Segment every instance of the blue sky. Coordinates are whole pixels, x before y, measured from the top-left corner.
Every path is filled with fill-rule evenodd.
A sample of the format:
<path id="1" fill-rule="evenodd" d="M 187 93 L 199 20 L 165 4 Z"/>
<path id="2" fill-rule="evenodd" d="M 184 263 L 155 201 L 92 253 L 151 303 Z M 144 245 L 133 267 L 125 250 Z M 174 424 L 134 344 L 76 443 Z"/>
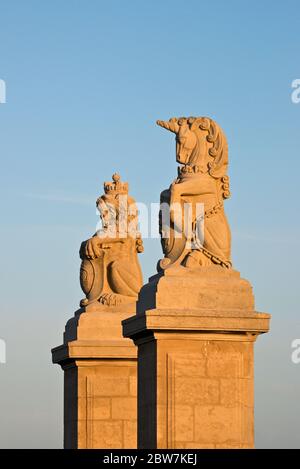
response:
<path id="1" fill-rule="evenodd" d="M 7 365 L 0 365 L 0 445 L 4 447 L 59 447 L 62 443 L 62 371 L 51 363 L 50 348 L 61 343 L 64 324 L 72 315 L 82 295 L 78 279 L 80 242 L 92 234 L 97 222 L 94 203 L 102 191 L 102 184 L 117 170 L 130 185 L 131 193 L 138 201 L 150 204 L 159 200 L 159 194 L 176 176 L 174 140 L 154 124 L 156 120 L 182 115 L 206 115 L 215 119 L 223 128 L 228 138 L 232 197 L 225 204 L 233 235 L 232 251 L 235 268 L 253 284 L 257 310 L 272 312 L 272 333 L 258 339 L 256 346 L 256 442 L 258 447 L 300 447 L 299 414 L 300 365 L 290 363 L 291 341 L 300 336 L 299 297 L 299 174 L 300 106 L 291 102 L 292 80 L 300 78 L 299 55 L 300 14 L 298 1 L 274 2 L 270 0 L 188 1 L 82 1 L 0 1 L 1 18 L 0 41 L 0 79 L 5 80 L 7 88 L 6 104 L 0 104 L 1 140 L 1 259 L 0 280 L 2 288 L 0 336 L 7 342 Z M 145 278 L 154 273 L 157 259 L 162 255 L 158 239 L 145 241 L 145 253 L 140 257 Z"/>

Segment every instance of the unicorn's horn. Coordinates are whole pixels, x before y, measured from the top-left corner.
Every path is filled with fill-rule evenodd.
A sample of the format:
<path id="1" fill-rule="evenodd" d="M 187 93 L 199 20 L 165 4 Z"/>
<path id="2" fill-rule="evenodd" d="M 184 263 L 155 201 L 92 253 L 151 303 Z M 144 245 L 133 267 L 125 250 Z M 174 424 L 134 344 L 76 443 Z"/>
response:
<path id="1" fill-rule="evenodd" d="M 156 121 L 157 125 L 158 125 L 174 133 L 177 133 L 179 130 L 179 125 L 174 121 L 162 121 L 158 120 Z"/>

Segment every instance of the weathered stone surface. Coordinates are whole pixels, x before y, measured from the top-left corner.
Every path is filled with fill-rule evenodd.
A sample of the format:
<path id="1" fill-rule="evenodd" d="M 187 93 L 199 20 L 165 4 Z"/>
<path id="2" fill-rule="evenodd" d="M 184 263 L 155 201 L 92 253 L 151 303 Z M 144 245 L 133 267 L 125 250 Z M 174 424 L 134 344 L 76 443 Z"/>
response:
<path id="1" fill-rule="evenodd" d="M 176 407 L 175 420 L 174 425 L 176 429 L 176 447 L 179 442 L 185 442 L 194 440 L 194 409 L 192 405 L 182 405 L 178 404 Z"/>
<path id="2" fill-rule="evenodd" d="M 136 414 L 137 406 L 137 401 L 135 397 L 117 397 L 113 397 L 111 403 L 112 401 L 112 418 L 114 419 L 129 420 L 133 417 L 131 416 Z M 128 392 L 127 395 L 128 396 Z"/>
<path id="3" fill-rule="evenodd" d="M 221 297 L 215 305 L 218 309 L 211 310 L 203 308 L 189 310 L 178 308 L 176 302 L 172 303 L 172 289 L 165 292 L 169 299 L 169 308 L 143 310 L 145 302 L 138 303 L 137 314 L 123 322 L 123 329 L 126 336 L 132 337 L 139 348 L 139 386 L 142 391 L 138 398 L 141 410 L 138 434 L 140 448 L 251 448 L 254 444 L 253 402 L 253 345 L 257 335 L 268 331 L 270 316 L 247 308 L 236 310 L 224 310 Z M 186 296 L 193 294 L 185 285 Z M 200 275 L 196 268 L 192 276 Z M 149 415 L 152 423 L 148 422 Z"/>
<path id="4" fill-rule="evenodd" d="M 140 448 L 178 448 L 183 447 L 214 448 L 218 445 L 239 448 L 250 448 L 254 446 L 253 413 L 253 345 L 258 333 L 237 332 L 228 330 L 219 331 L 191 330 L 182 322 L 182 330 L 167 328 L 169 317 L 162 311 L 160 321 L 151 329 L 146 326 L 143 331 L 138 327 L 135 334 L 132 334 L 132 323 L 130 331 L 139 348 L 147 346 L 147 351 L 139 353 L 140 366 L 139 370 L 139 386 L 143 391 L 138 397 L 141 410 L 138 435 Z M 126 321 L 124 321 L 124 331 L 126 335 Z M 252 328 L 256 330 L 254 318 Z"/>
<path id="5" fill-rule="evenodd" d="M 129 387 L 130 395 L 137 397 L 137 377 L 135 376 L 130 376 L 129 381 Z"/>
<path id="6" fill-rule="evenodd" d="M 92 426 L 91 444 L 88 448 L 122 448 L 124 439 L 123 438 L 123 423 L 120 421 L 100 421 L 94 420 L 91 422 Z"/>
<path id="7" fill-rule="evenodd" d="M 119 323 L 118 336 L 112 327 L 111 340 L 106 339 L 107 330 L 103 331 L 105 338 L 101 339 L 101 327 L 99 326 L 91 341 L 73 340 L 53 350 L 53 360 L 63 367 L 65 376 L 64 405 L 65 418 L 64 423 L 64 447 L 69 448 L 124 448 L 131 447 L 136 438 L 137 401 L 136 394 L 136 347 L 128 340 L 121 338 L 121 317 L 116 312 L 115 321 Z M 86 334 L 80 328 L 86 326 L 90 330 L 89 321 L 79 322 L 79 334 Z M 93 322 L 93 313 L 82 313 L 89 315 Z M 98 334 L 99 340 L 94 338 Z M 124 430 L 126 426 L 126 434 Z"/>
<path id="8" fill-rule="evenodd" d="M 190 369 L 188 365 L 187 368 L 191 371 L 188 377 L 181 378 L 177 377 L 174 384 L 175 389 L 174 390 L 176 397 L 176 403 L 181 404 L 189 404 L 194 405 L 198 403 L 200 404 L 204 404 L 208 403 L 215 404 L 219 403 L 220 398 L 219 391 L 219 384 L 218 380 L 203 378 L 195 378 L 191 373 L 192 369 Z"/>
<path id="9" fill-rule="evenodd" d="M 237 446 L 241 444 L 242 433 L 241 410 L 238 406 L 234 407 L 216 406 L 202 406 L 200 405 L 195 407 L 195 441 L 200 443 L 219 444 L 228 443 L 233 446 Z M 243 443 L 247 444 L 251 447 L 253 445 L 253 441 L 244 441 Z"/>
<path id="10" fill-rule="evenodd" d="M 137 447 L 137 422 L 138 421 L 134 420 L 123 421 L 123 447 L 129 449 L 136 449 Z"/>

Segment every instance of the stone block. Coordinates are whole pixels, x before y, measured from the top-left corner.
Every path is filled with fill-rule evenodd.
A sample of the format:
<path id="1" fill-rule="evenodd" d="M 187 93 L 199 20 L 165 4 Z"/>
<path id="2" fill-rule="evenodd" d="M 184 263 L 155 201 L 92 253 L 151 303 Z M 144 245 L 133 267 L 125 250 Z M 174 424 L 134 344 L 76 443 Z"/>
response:
<path id="1" fill-rule="evenodd" d="M 122 397 L 120 398 L 112 397 L 111 401 L 112 405 L 112 419 L 129 420 L 133 420 L 136 415 L 137 409 L 137 401 L 136 397 Z"/>

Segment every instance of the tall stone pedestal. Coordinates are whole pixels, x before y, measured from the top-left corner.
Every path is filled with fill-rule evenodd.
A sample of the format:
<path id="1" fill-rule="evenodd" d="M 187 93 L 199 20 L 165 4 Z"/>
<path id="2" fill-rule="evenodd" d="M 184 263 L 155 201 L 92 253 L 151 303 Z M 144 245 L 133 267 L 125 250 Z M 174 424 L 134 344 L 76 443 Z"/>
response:
<path id="1" fill-rule="evenodd" d="M 124 336 L 132 338 L 138 347 L 138 448 L 252 448 L 254 444 L 253 379 L 254 358 L 253 348 L 256 337 L 260 334 L 268 331 L 270 315 L 255 312 L 251 285 L 240 277 L 238 272 L 213 266 L 194 270 L 182 267 L 172 268 L 151 278 L 148 284 L 143 287 L 140 293 L 136 315 L 122 322 Z"/>
<path id="2" fill-rule="evenodd" d="M 136 424 L 137 414 L 136 371 L 137 351 L 131 340 L 122 338 L 121 329 L 121 320 L 134 312 L 134 303 L 121 312 L 116 308 L 101 308 L 99 304 L 94 308 L 81 309 L 76 314 L 67 324 L 64 336 L 64 344 L 52 350 L 53 362 L 60 364 L 64 371 L 64 448 L 136 448 L 137 442 L 137 428 Z"/>

